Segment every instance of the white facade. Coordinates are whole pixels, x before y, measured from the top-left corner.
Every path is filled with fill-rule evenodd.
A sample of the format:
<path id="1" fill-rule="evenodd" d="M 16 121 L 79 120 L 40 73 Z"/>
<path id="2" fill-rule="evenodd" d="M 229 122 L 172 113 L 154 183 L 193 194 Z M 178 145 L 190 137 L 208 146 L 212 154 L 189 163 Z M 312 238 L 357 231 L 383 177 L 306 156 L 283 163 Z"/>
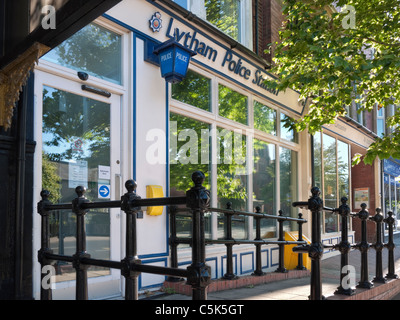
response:
<path id="1" fill-rule="evenodd" d="M 259 139 L 275 146 L 275 159 L 279 158 L 279 149 L 284 148 L 297 154 L 297 162 L 295 167 L 297 196 L 293 201 L 308 199 L 311 186 L 311 146 L 308 134 L 300 133 L 297 143 L 281 138 L 279 125 L 280 113 L 296 119 L 304 113 L 304 106 L 298 102 L 296 91 L 270 92 L 263 87 L 261 78 L 270 76 L 257 61 L 242 51 L 233 48 L 220 37 L 203 29 L 157 2 L 141 0 L 125 0 L 94 22 L 120 36 L 122 52 L 122 71 L 119 84 L 90 75 L 87 81 L 78 79 L 75 70 L 41 58 L 35 72 L 35 137 L 38 151 L 46 147 L 43 130 L 44 88 L 53 88 L 55 92 L 63 92 L 94 100 L 110 106 L 110 162 L 105 165 L 109 170 L 109 179 L 102 183 L 110 187 L 110 199 L 118 199 L 125 191 L 124 182 L 132 177 L 137 183 L 137 194 L 145 198 L 147 185 L 160 185 L 167 197 L 170 192 L 170 166 L 168 154 L 169 143 L 168 138 L 171 113 L 204 121 L 213 129 L 220 128 L 247 131 L 246 139 L 252 145 L 252 138 Z M 193 48 L 197 45 L 198 53 L 192 59 L 189 69 L 211 80 L 211 110 L 207 112 L 171 98 L 171 85 L 161 78 L 159 66 L 145 61 L 148 44 L 166 42 L 176 31 L 180 43 Z M 151 216 L 144 212 L 143 219 L 138 219 L 138 253 L 142 263 L 168 267 L 170 252 L 168 245 L 169 226 L 165 208 L 161 216 Z M 218 115 L 218 85 L 226 86 L 245 96 L 248 102 L 248 121 L 245 125 Z M 123 294 L 123 280 L 118 269 L 92 275 L 89 281 L 89 298 L 96 299 Z M 109 235 L 110 259 L 118 261 L 124 258 L 124 213 L 113 208 L 110 213 L 111 226 Z M 267 134 L 254 129 L 253 107 L 255 100 L 276 111 L 277 117 L 276 134 Z M 255 268 L 255 246 L 251 245 L 234 246 L 234 272 L 238 275 L 250 274 Z M 213 279 L 222 277 L 226 271 L 226 247 L 222 245 L 206 246 L 207 264 L 211 266 Z M 57 280 L 53 298 L 74 299 L 75 282 L 64 276 Z M 278 266 L 278 247 L 270 245 L 262 247 L 263 271 L 273 272 Z M 139 278 L 139 290 L 159 288 L 166 277 L 142 273 Z M 40 200 L 39 194 L 42 187 L 42 160 L 40 152 L 36 152 L 34 193 L 36 197 L 35 204 Z M 218 206 L 217 183 L 217 161 L 211 161 L 210 181 L 213 207 Z M 38 214 L 34 219 L 34 258 L 40 247 L 40 218 Z M 179 252 L 179 268 L 185 268 L 190 264 L 191 252 L 189 248 L 181 248 Z M 39 299 L 40 285 L 40 265 L 34 261 L 34 296 Z M 157 11 L 161 14 L 162 28 L 158 31 L 152 31 L 148 22 Z M 111 98 L 80 89 L 83 84 L 109 91 Z M 216 213 L 210 216 L 211 237 L 216 239 L 218 235 L 218 219 Z M 247 222 L 246 238 L 251 239 L 255 237 L 253 222 L 250 218 Z M 280 209 L 280 180 L 276 179 L 277 192 L 274 199 L 276 212 Z M 325 243 L 336 243 L 340 241 L 338 232 L 324 236 Z M 251 173 L 248 178 L 248 193 L 252 194 L 253 178 Z M 253 211 L 254 204 L 251 196 L 246 205 L 248 211 Z M 310 226 L 304 225 L 304 234 L 309 235 Z M 211 135 L 211 145 L 216 146 L 216 137 Z M 211 159 L 216 160 L 216 151 L 212 148 Z M 276 161 L 275 171 L 279 177 L 279 162 Z M 308 213 L 304 210 L 303 217 L 308 219 Z"/>

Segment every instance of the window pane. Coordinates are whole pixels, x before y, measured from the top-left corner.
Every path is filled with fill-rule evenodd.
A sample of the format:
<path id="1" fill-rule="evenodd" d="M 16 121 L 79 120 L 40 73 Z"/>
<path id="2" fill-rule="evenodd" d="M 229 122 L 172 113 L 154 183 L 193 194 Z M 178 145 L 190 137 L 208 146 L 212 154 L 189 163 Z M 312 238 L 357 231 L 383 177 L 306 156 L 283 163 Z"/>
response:
<path id="1" fill-rule="evenodd" d="M 396 210 L 396 197 L 395 184 L 395 180 L 393 176 L 389 176 L 390 182 L 391 196 L 390 209 L 394 214 L 396 213 L 395 208 Z"/>
<path id="2" fill-rule="evenodd" d="M 322 148 L 321 143 L 321 133 L 317 133 L 313 136 L 313 140 L 314 160 L 314 186 L 318 187 L 322 192 L 322 163 L 321 152 Z"/>
<path id="3" fill-rule="evenodd" d="M 82 71 L 99 78 L 119 84 L 122 82 L 122 63 L 121 36 L 95 24 L 89 24 L 58 46 L 45 55 L 43 59 L 47 60 L 78 71 Z"/>
<path id="4" fill-rule="evenodd" d="M 205 174 L 205 180 L 202 185 L 210 191 L 210 160 L 209 125 L 205 123 L 180 115 L 171 113 L 170 118 L 170 144 L 169 148 L 170 170 L 170 196 L 184 196 L 186 192 L 193 184 L 191 177 L 193 172 L 199 170 Z M 182 215 L 177 218 L 177 228 L 178 236 L 186 237 L 191 234 L 191 216 L 186 216 Z M 210 237 L 211 232 L 210 219 L 210 213 L 205 213 L 205 223 L 206 237 Z"/>
<path id="5" fill-rule="evenodd" d="M 337 196 L 337 183 L 336 181 L 337 177 L 336 160 L 337 162 L 336 145 L 336 139 L 327 135 L 323 134 L 323 147 L 324 169 L 324 204 L 328 207 L 334 208 L 338 205 Z M 338 231 L 338 220 L 337 215 L 333 214 L 334 213 L 325 212 L 325 231 L 326 233 Z"/>
<path id="6" fill-rule="evenodd" d="M 186 9 L 188 9 L 187 6 L 187 0 L 173 0 L 173 1 L 181 6 Z"/>
<path id="7" fill-rule="evenodd" d="M 348 198 L 348 200 L 350 200 L 349 195 L 349 148 L 348 144 L 338 140 L 337 142 L 338 154 L 338 173 L 339 189 L 339 193 L 338 195 L 339 199 L 344 196 Z"/>
<path id="8" fill-rule="evenodd" d="M 387 212 L 391 210 L 390 207 L 390 190 L 389 177 L 391 177 L 387 174 L 384 174 L 384 195 L 385 217 L 387 213 Z M 357 210 L 358 210 L 358 208 L 354 208 Z"/>
<path id="9" fill-rule="evenodd" d="M 247 197 L 248 199 L 247 188 L 246 161 L 246 136 L 239 133 L 224 129 L 217 128 L 217 179 L 218 207 L 222 208 L 226 208 L 227 202 L 232 202 L 232 208 L 236 210 L 247 210 Z M 232 230 L 233 238 L 238 239 L 247 239 L 247 217 L 235 216 L 232 225 Z M 218 232 L 219 238 L 224 238 L 224 216 L 219 214 L 218 221 Z"/>
<path id="10" fill-rule="evenodd" d="M 396 219 L 399 220 L 400 218 L 400 185 L 399 181 L 396 181 Z M 400 226 L 399 222 L 398 224 L 397 222 L 397 230 L 399 230 Z"/>
<path id="11" fill-rule="evenodd" d="M 241 94 L 229 88 L 219 84 L 219 115 L 221 116 L 247 125 L 248 123 L 247 108 L 248 110 L 247 101 L 247 96 Z"/>
<path id="12" fill-rule="evenodd" d="M 297 183 L 297 174 L 298 176 L 297 167 L 297 152 L 282 147 L 281 146 L 279 150 L 280 176 L 280 200 L 281 208 L 284 216 L 298 217 L 298 210 L 292 206 L 292 202 L 297 200 L 298 196 Z M 284 229 L 288 231 L 297 230 L 297 223 L 290 222 L 288 223 L 284 223 Z"/>
<path id="13" fill-rule="evenodd" d="M 281 138 L 294 142 L 298 142 L 298 133 L 291 129 L 285 127 L 285 123 L 289 122 L 291 118 L 281 112 L 280 121 L 281 119 L 280 124 Z"/>
<path id="14" fill-rule="evenodd" d="M 42 135 L 43 139 L 42 156 L 42 188 L 51 191 L 50 201 L 54 203 L 69 203 L 76 197 L 75 188 L 80 184 L 87 189 L 85 195 L 90 201 L 98 200 L 98 184 L 110 185 L 110 180 L 99 180 L 98 169 L 100 165 L 110 167 L 110 104 L 91 99 L 47 86 L 43 88 L 43 124 Z M 93 258 L 100 259 L 110 259 L 110 209 L 97 209 L 88 211 L 85 217 L 86 225 L 87 249 Z M 69 210 L 60 210 L 50 214 L 50 238 L 51 248 L 55 254 L 73 255 L 75 251 L 76 237 L 76 216 Z M 75 272 L 71 264 L 57 262 L 57 281 L 71 280 Z M 100 267 L 90 267 L 88 276 L 95 276 L 109 274 L 109 269 Z"/>
<path id="15" fill-rule="evenodd" d="M 266 143 L 266 142 L 255 139 L 253 140 L 254 154 L 253 190 L 253 207 L 260 206 L 261 208 L 261 212 L 273 215 L 276 215 L 276 194 L 275 151 L 275 145 Z M 261 219 L 261 238 L 271 238 L 276 237 L 276 221 L 272 219 Z M 256 228 L 255 220 L 254 222 L 254 228 Z"/>
<path id="16" fill-rule="evenodd" d="M 207 111 L 211 111 L 211 80 L 193 71 L 188 70 L 187 75 L 183 81 L 177 84 L 172 85 L 172 98 Z"/>
<path id="17" fill-rule="evenodd" d="M 385 134 L 385 124 L 384 119 L 377 119 L 377 134 L 380 138 L 381 137 Z"/>
<path id="18" fill-rule="evenodd" d="M 265 132 L 274 135 L 276 135 L 276 112 L 275 110 L 268 107 L 257 101 L 254 101 L 254 128 Z"/>
<path id="19" fill-rule="evenodd" d="M 205 0 L 206 12 L 206 19 L 211 23 L 217 27 L 222 31 L 236 40 L 240 42 L 240 25 L 239 27 L 240 19 L 240 0 Z"/>

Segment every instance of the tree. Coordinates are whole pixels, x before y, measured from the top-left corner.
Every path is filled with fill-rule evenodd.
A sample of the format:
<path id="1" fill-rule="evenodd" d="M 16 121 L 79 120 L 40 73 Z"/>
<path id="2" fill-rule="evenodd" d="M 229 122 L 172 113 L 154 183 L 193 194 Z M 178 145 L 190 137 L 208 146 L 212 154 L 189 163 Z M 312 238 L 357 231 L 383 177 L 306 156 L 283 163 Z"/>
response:
<path id="1" fill-rule="evenodd" d="M 322 125 L 334 123 L 337 117 L 347 114 L 346 108 L 353 103 L 361 104 L 360 110 L 372 111 L 375 106 L 384 107 L 400 104 L 400 91 L 398 90 L 400 82 L 400 0 L 336 0 L 333 8 L 333 1 L 323 0 L 283 0 L 283 13 L 286 17 L 285 22 L 280 32 L 280 43 L 271 44 L 269 51 L 274 45 L 272 73 L 278 76 L 279 81 L 267 80 L 266 84 L 271 88 L 282 90 L 290 88 L 298 91 L 302 100 L 309 106 L 308 112 L 302 119 L 286 124 L 300 131 L 308 129 L 311 134 L 321 130 Z M 388 119 L 386 125 L 395 128 L 391 134 L 378 138 L 369 148 L 363 160 L 365 164 L 372 164 L 377 156 L 382 160 L 391 157 L 400 158 L 400 132 L 396 125 L 400 123 L 400 110 L 393 116 Z M 360 162 L 360 156 L 352 160 L 354 164 Z"/>

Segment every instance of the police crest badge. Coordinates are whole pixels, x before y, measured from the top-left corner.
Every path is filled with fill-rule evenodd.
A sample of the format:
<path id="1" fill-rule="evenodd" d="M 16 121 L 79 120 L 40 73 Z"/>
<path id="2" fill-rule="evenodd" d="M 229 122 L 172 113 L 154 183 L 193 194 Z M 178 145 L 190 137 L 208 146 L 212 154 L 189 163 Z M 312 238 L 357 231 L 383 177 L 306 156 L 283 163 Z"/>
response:
<path id="1" fill-rule="evenodd" d="M 161 15 L 159 12 L 155 12 L 149 21 L 149 25 L 153 32 L 159 32 L 162 27 L 162 22 Z"/>

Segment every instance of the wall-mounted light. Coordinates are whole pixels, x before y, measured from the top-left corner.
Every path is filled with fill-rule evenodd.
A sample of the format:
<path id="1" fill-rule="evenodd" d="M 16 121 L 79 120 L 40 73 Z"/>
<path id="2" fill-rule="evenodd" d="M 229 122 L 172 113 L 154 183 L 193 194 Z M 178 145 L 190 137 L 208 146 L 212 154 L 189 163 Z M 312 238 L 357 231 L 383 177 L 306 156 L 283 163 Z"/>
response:
<path id="1" fill-rule="evenodd" d="M 185 78 L 190 60 L 196 53 L 180 44 L 173 38 L 155 47 L 153 53 L 159 57 L 160 68 L 162 77 L 169 83 L 177 83 L 181 81 Z"/>

